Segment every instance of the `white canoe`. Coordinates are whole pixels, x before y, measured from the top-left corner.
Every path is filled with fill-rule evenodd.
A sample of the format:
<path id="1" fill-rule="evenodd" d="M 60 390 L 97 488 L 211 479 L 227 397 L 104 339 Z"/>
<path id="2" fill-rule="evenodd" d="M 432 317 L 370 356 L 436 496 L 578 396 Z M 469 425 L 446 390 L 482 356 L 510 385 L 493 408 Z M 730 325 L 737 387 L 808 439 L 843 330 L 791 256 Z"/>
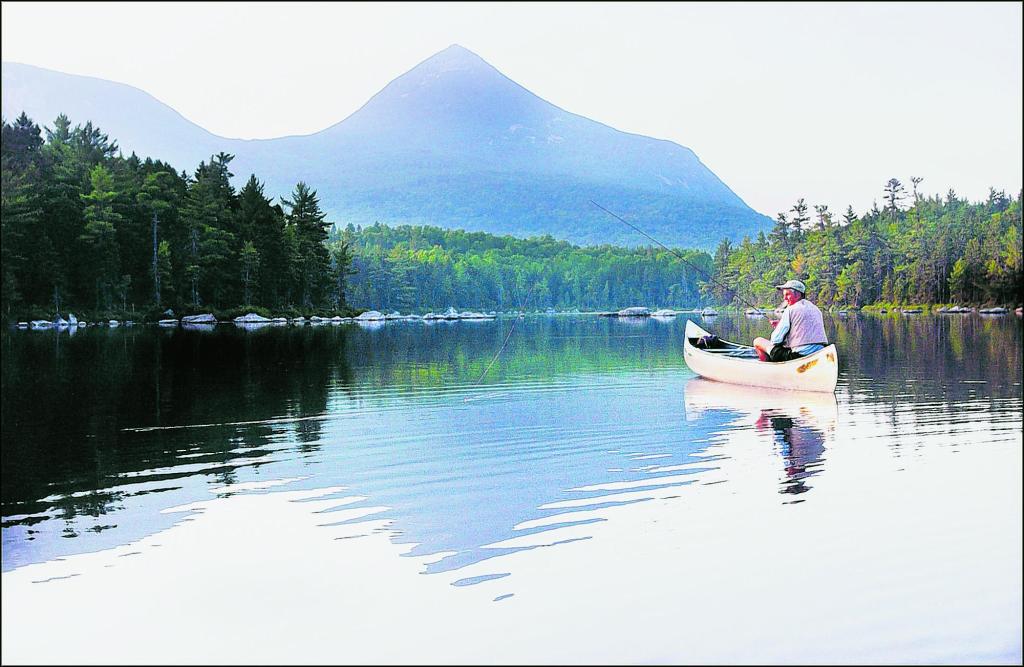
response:
<path id="1" fill-rule="evenodd" d="M 728 356 L 729 351 L 751 350 L 751 347 L 720 340 L 720 348 L 713 351 L 696 347 L 697 339 L 710 334 L 692 321 L 687 321 L 685 332 L 684 358 L 689 368 L 702 377 L 727 383 L 790 390 L 820 392 L 834 392 L 838 377 L 838 356 L 835 345 L 829 345 L 814 354 L 787 362 L 762 362 L 757 359 Z"/>

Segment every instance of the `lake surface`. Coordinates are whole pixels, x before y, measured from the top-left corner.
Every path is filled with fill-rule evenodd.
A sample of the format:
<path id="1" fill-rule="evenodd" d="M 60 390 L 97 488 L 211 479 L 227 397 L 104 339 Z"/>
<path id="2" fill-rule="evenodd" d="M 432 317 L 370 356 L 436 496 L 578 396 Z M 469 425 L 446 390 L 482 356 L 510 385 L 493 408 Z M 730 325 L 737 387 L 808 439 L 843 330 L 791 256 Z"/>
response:
<path id="1" fill-rule="evenodd" d="M 1021 661 L 1022 319 L 973 315 L 826 318 L 826 330 L 840 352 L 840 378 L 835 397 L 730 386 L 695 378 L 680 354 L 686 318 L 625 320 L 584 315 L 532 316 L 520 320 L 495 361 L 515 320 L 291 326 L 244 330 L 229 324 L 198 330 L 145 327 L 2 333 L 3 662 L 101 661 L 468 662 L 695 662 L 706 661 L 1016 663 Z M 690 316 L 725 339 L 746 342 L 769 331 L 763 318 Z"/>

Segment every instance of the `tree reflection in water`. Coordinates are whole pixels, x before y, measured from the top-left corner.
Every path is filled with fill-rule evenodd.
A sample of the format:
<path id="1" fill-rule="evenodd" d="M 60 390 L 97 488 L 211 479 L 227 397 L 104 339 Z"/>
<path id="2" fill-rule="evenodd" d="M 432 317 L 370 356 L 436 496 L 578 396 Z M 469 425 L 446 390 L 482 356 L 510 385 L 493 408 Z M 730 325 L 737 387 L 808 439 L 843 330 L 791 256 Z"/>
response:
<path id="1" fill-rule="evenodd" d="M 611 460 L 622 455 L 687 456 L 721 434 L 724 421 L 734 422 L 729 479 L 737 482 L 747 473 L 763 474 L 773 498 L 776 471 L 788 502 L 803 502 L 830 454 L 838 410 L 835 396 L 740 387 L 691 378 L 681 354 L 686 316 L 670 320 L 532 316 L 525 319 L 477 392 L 477 382 L 504 341 L 509 322 L 394 322 L 371 330 L 357 325 L 241 328 L 221 324 L 208 330 L 91 327 L 79 333 L 0 331 L 2 358 L 2 484 L 4 569 L 59 553 L 96 549 L 170 526 L 176 519 L 162 510 L 207 496 L 208 488 L 273 476 L 293 477 L 327 473 L 327 483 L 353 484 L 390 508 L 408 540 L 451 547 L 450 522 L 482 507 L 493 510 L 490 523 L 472 525 L 472 541 L 454 545 L 474 549 L 568 489 L 618 476 L 644 477 L 647 468 Z M 838 394 L 845 416 L 885 421 L 892 434 L 934 430 L 989 417 L 994 437 L 1012 437 L 1019 421 L 1022 325 L 1018 318 L 850 316 L 844 320 L 826 318 L 826 331 L 841 351 Z M 749 340 L 764 333 L 764 320 L 723 315 L 715 319 L 715 333 L 728 340 Z M 918 456 L 924 446 L 918 438 L 886 437 L 883 444 L 896 457 Z M 678 424 L 680 394 L 688 410 L 715 410 L 697 424 Z M 515 503 L 493 500 L 507 489 L 515 489 Z M 627 376 L 636 386 L 618 386 Z M 652 393 L 640 396 L 640 383 Z"/>

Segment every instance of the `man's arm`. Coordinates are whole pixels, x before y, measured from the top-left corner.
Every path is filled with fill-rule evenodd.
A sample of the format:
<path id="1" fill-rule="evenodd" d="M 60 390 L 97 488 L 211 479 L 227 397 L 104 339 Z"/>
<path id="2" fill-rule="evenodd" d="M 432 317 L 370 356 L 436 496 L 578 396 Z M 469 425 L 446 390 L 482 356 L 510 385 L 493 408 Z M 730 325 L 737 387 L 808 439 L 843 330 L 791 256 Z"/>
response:
<path id="1" fill-rule="evenodd" d="M 770 341 L 774 344 L 782 344 L 790 329 L 789 307 L 783 313 L 778 323 L 769 338 Z"/>

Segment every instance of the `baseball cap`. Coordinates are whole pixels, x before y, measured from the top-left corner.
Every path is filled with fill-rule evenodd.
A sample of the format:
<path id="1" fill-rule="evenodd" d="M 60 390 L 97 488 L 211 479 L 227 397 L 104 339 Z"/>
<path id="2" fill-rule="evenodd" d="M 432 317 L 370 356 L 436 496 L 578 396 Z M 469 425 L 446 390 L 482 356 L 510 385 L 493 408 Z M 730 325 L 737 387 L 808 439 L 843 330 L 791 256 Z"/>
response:
<path id="1" fill-rule="evenodd" d="M 774 286 L 778 289 L 793 289 L 798 291 L 803 294 L 807 292 L 805 284 L 801 281 L 793 279 L 790 279 L 783 284 Z"/>

